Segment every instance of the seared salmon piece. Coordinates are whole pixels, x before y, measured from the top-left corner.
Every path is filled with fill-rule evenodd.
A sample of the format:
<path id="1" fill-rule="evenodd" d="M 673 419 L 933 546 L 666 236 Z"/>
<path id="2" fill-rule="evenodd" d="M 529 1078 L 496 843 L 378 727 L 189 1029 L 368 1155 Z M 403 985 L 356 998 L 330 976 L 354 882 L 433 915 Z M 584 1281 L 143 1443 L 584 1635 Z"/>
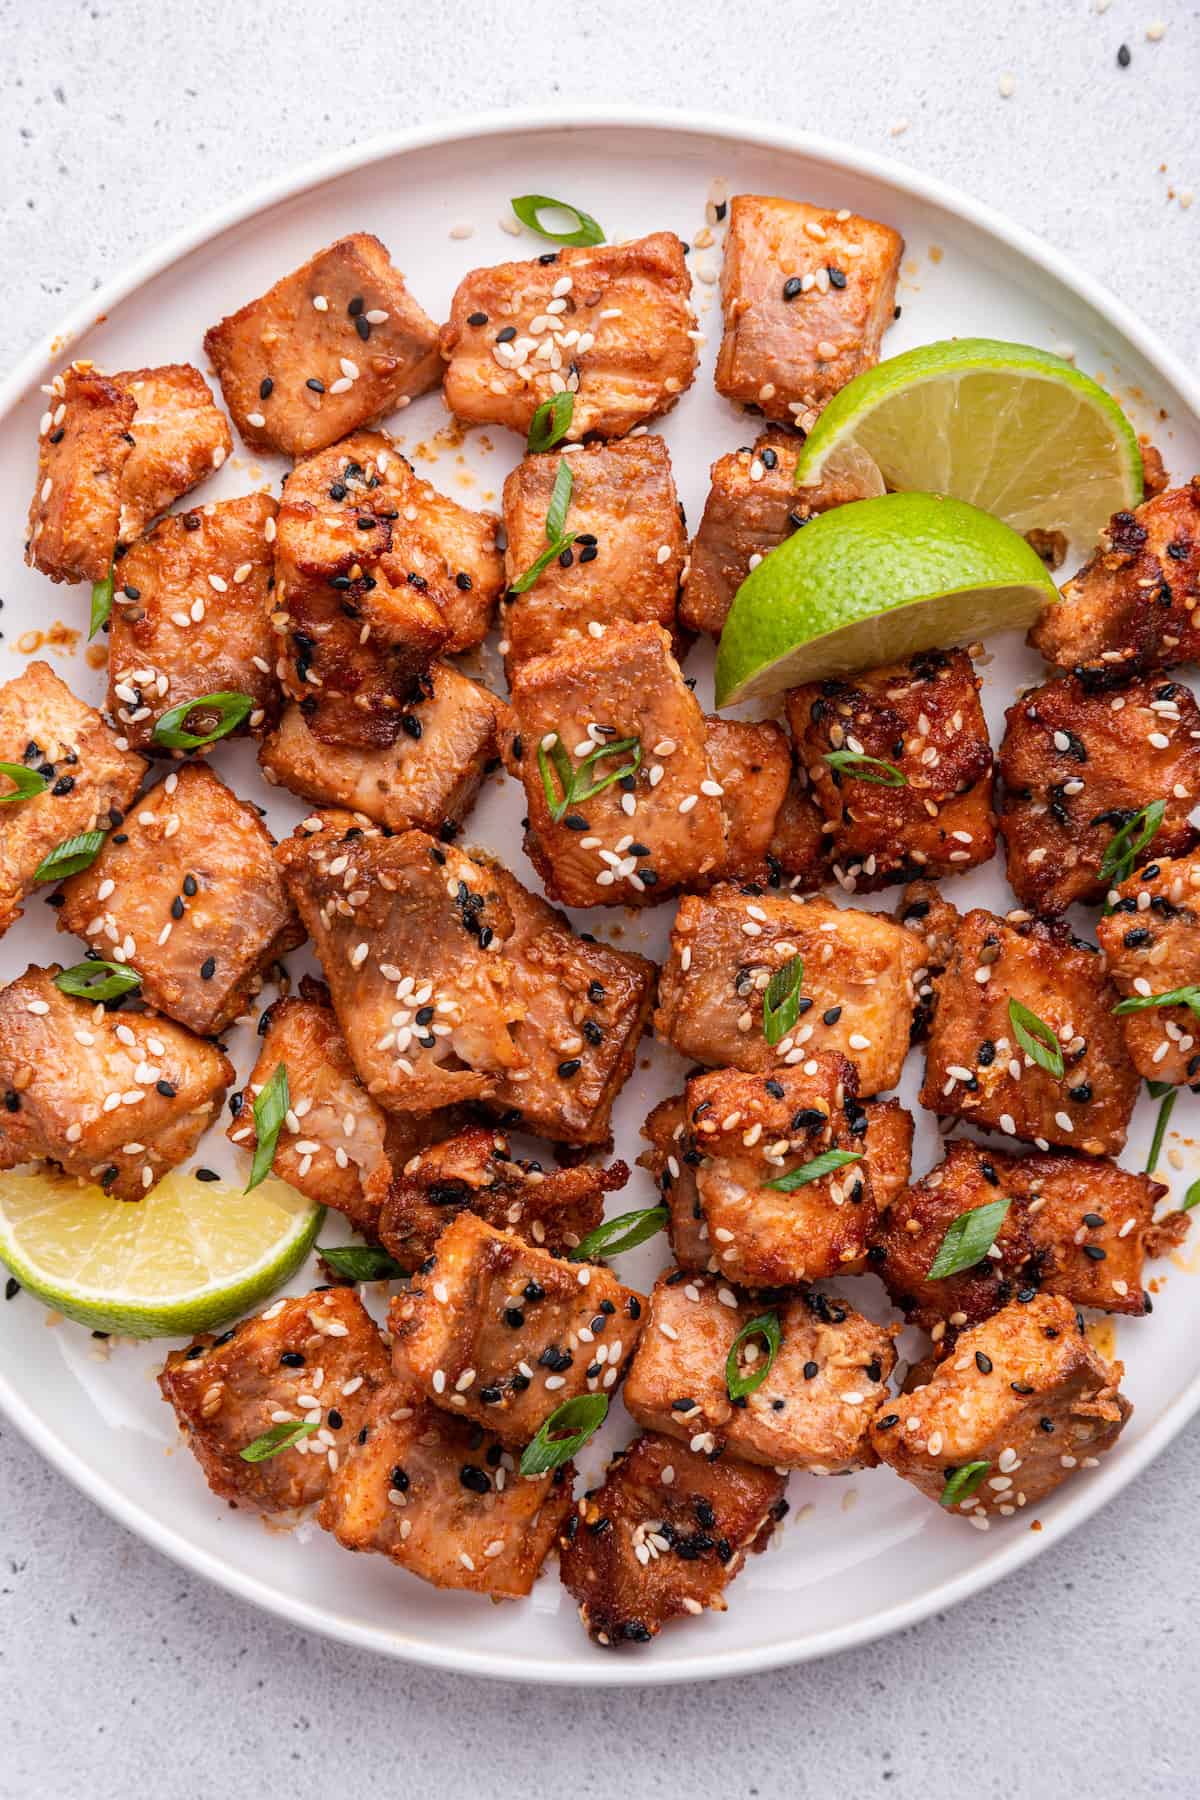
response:
<path id="1" fill-rule="evenodd" d="M 280 690 L 275 671 L 275 644 L 270 622 L 276 507 L 273 497 L 259 492 L 164 518 L 121 559 L 116 568 L 109 648 L 107 707 L 132 747 L 154 751 L 154 730 L 164 714 L 184 702 L 219 693 L 248 694 L 254 706 L 235 734 L 260 733 L 278 718 Z M 184 722 L 197 735 L 213 728 L 213 716 L 200 707 Z"/>
<path id="2" fill-rule="evenodd" d="M 131 428 L 134 444 L 123 470 L 117 542 L 128 545 L 141 536 L 151 522 L 223 464 L 233 447 L 230 428 L 201 372 L 188 363 L 118 372 L 112 382 L 133 395 L 136 407 Z"/>
<path id="3" fill-rule="evenodd" d="M 1074 940 L 1067 927 L 1035 922 L 1017 928 L 979 908 L 963 917 L 946 970 L 936 981 L 938 1001 L 929 1035 L 921 1104 L 936 1114 L 1035 1142 L 1044 1151 L 1054 1144 L 1093 1156 L 1116 1155 L 1122 1149 L 1140 1083 L 1126 1049 L 1119 1019 L 1112 1015 L 1120 995 L 1105 973 L 1103 958 Z M 1036 1043 L 1052 1033 L 1062 1064 L 1061 1076 L 1042 1066 L 1019 1041 L 1012 1007 L 1019 1022 Z M 1054 1047 L 1042 1044 L 1053 1065 Z"/>
<path id="4" fill-rule="evenodd" d="M 1041 914 L 1059 914 L 1075 901 L 1098 902 L 1108 890 L 1110 877 L 1101 873 L 1105 854 L 1118 831 L 1148 804 L 1163 800 L 1167 808 L 1153 840 L 1154 853 L 1167 857 L 1186 853 L 1199 838 L 1189 819 L 1200 796 L 1200 711 L 1189 688 L 1164 676 L 1139 678 L 1114 692 L 1102 691 L 1071 675 L 1030 690 L 1008 708 L 999 762 L 1004 783 L 1002 818 L 1009 882 L 1024 905 Z"/>
<path id="5" fill-rule="evenodd" d="M 730 199 L 721 291 L 725 325 L 714 378 L 719 393 L 760 410 L 767 417 L 809 429 L 820 409 L 852 378 L 878 362 L 882 336 L 895 314 L 895 286 L 905 242 L 891 227 L 860 216 L 782 198 L 742 194 Z"/>
<path id="6" fill-rule="evenodd" d="M 951 1356 L 938 1366 L 926 1385 L 909 1390 L 897 1402 L 885 1401 L 873 1427 L 876 1455 L 927 1496 L 986 1530 L 993 1515 L 1008 1516 L 1045 1498 L 1077 1468 L 1091 1468 L 1115 1444 L 1133 1408 L 1119 1391 L 1124 1365 L 1106 1361 L 1088 1341 L 1081 1313 L 1061 1296 L 1041 1295 L 1008 1305 L 960 1337 Z M 962 1487 L 946 1487 L 956 1474 Z"/>
<path id="7" fill-rule="evenodd" d="M 1115 890 L 1117 896 L 1108 913 L 1097 921 L 1096 930 L 1111 981 L 1123 1000 L 1143 1000 L 1189 988 L 1200 990 L 1200 853 L 1174 858 L 1156 855 L 1157 839 L 1141 853 L 1149 860 Z M 1137 1072 L 1149 1081 L 1193 1085 L 1200 1081 L 1200 1022 L 1191 1005 L 1149 1005 L 1120 1016 L 1126 1048 Z"/>
<path id="8" fill-rule="evenodd" d="M 416 684 L 401 718 L 402 730 L 393 743 L 361 750 L 322 742 L 313 735 L 299 706 L 289 703 L 276 729 L 263 741 L 258 759 L 267 780 L 320 805 L 344 808 L 397 832 L 415 825 L 435 835 L 444 827 L 459 825 L 471 810 L 485 774 L 497 758 L 501 703 L 487 688 L 461 674 L 453 665 L 439 660 Z"/>
<path id="9" fill-rule="evenodd" d="M 371 234 L 355 233 L 334 242 L 206 333 L 204 343 L 241 436 L 252 449 L 300 456 L 323 448 L 436 386 L 441 374 L 437 348 L 437 327 L 413 298 L 383 244 Z"/>
<path id="10" fill-rule="evenodd" d="M 0 760 L 40 773 L 46 785 L 31 798 L 5 803 L 0 838 L 0 935 L 22 915 L 21 901 L 34 890 L 36 871 L 57 847 L 79 834 L 118 825 L 136 793 L 147 765 L 110 727 L 99 712 L 78 699 L 45 662 L 36 661 L 0 687 Z M 0 774 L 0 787 L 10 793 L 10 779 Z"/>
<path id="11" fill-rule="evenodd" d="M 255 807 L 241 800 L 203 763 L 188 763 L 168 776 L 132 806 L 119 832 L 112 832 L 91 867 L 64 882 L 57 927 L 74 933 L 105 958 L 130 965 L 141 977 L 143 999 L 201 1036 L 214 1036 L 246 1011 L 272 965 L 305 939 L 274 860 L 274 843 Z"/>
<path id="12" fill-rule="evenodd" d="M 217 1336 L 202 1333 L 187 1349 L 170 1352 L 158 1383 L 214 1494 L 273 1514 L 317 1502 L 326 1494 L 339 1465 L 374 1412 L 376 1397 L 390 1389 L 390 1366 L 379 1331 L 352 1288 L 336 1288 L 278 1300 L 263 1313 Z M 247 1462 L 240 1453 L 267 1433 L 291 1422 L 318 1426 L 272 1456 Z"/>
<path id="13" fill-rule="evenodd" d="M 726 825 L 726 853 L 720 866 L 698 886 L 721 882 L 771 880 L 771 854 L 776 842 L 779 820 L 792 780 L 792 756 L 785 732 L 771 721 L 752 723 L 705 716 L 705 746 L 711 777 L 722 790 L 720 798 Z"/>
<path id="14" fill-rule="evenodd" d="M 526 435 L 537 407 L 563 390 L 576 394 L 568 440 L 593 435 L 610 439 L 670 410 L 694 379 L 697 357 L 690 277 L 682 243 L 673 232 L 660 232 L 621 244 L 566 248 L 525 261 L 472 270 L 459 284 L 440 338 L 446 404 L 454 415 L 469 423 L 500 424 Z"/>
<path id="15" fill-rule="evenodd" d="M 716 1461 L 656 1432 L 643 1433 L 609 1462 L 602 1485 L 588 1491 L 570 1515 L 560 1541 L 561 1580 L 578 1604 L 581 1621 L 593 1641 L 607 1648 L 651 1641 L 671 1619 L 727 1609 L 723 1592 L 742 1567 L 749 1551 L 764 1548 L 775 1525 L 787 1511 L 783 1475 L 727 1456 Z"/>
<path id="16" fill-rule="evenodd" d="M 496 1229 L 465 1209 L 448 1224 L 408 1293 L 394 1297 L 389 1314 L 397 1375 L 411 1376 L 431 1403 L 476 1420 L 512 1447 L 522 1450 L 563 1402 L 587 1392 L 611 1393 L 622 1376 L 642 1328 L 643 1297 L 621 1285 L 606 1267 L 560 1260 L 510 1232 Z"/>
<path id="17" fill-rule="evenodd" d="M 513 929 L 512 914 L 490 872 L 455 849 L 415 830 L 391 837 L 343 812 L 314 813 L 277 852 L 286 887 L 314 942 L 351 1060 L 368 1093 L 389 1112 L 423 1112 L 492 1095 L 505 1072 L 523 1065 L 512 1031 L 522 1012 L 501 949 Z"/>
<path id="18" fill-rule="evenodd" d="M 992 802 L 993 757 L 979 697 L 980 682 L 965 651 L 930 652 L 844 680 L 826 680 L 789 691 L 786 710 L 796 749 L 823 817 L 834 876 L 847 892 L 868 892 L 921 874 L 936 879 L 964 872 L 990 859 L 996 847 L 996 820 Z"/>
<path id="19" fill-rule="evenodd" d="M 429 1406 L 412 1387 L 398 1381 L 374 1394 L 372 1411 L 326 1490 L 318 1520 L 346 1550 L 378 1553 L 436 1587 L 461 1589 L 501 1600 L 527 1596 L 571 1506 L 574 1469 L 570 1462 L 538 1477 L 521 1477 L 513 1454 L 480 1426 Z"/>
<path id="20" fill-rule="evenodd" d="M 511 587 L 547 548 L 546 516 L 562 456 L 558 451 L 526 456 L 508 476 L 504 488 L 504 518 L 508 541 L 505 564 L 509 589 L 501 619 L 509 679 L 526 659 L 558 648 L 566 638 L 598 637 L 604 627 L 620 621 L 651 622 L 670 632 L 678 645 L 676 604 L 687 547 L 684 521 L 673 478 L 669 453 L 661 436 L 646 436 L 584 446 L 566 459 L 574 481 L 565 525 L 576 539 L 522 594 Z"/>
<path id="21" fill-rule="evenodd" d="M 162 1176 L 190 1155 L 218 1111 L 234 1070 L 220 1049 L 169 1020 L 151 1014 L 109 1010 L 61 991 L 55 984 L 60 965 L 32 966 L 0 992 L 0 1168 L 13 1168 L 28 1160 L 47 1160 L 125 1200 L 138 1201 Z"/>
<path id="22" fill-rule="evenodd" d="M 131 430 L 136 408 L 136 398 L 117 382 L 96 372 L 91 364 L 75 364 L 54 379 L 46 413 L 42 416 L 34 491 L 27 522 L 25 561 L 56 582 L 99 582 L 109 573 L 118 536 L 124 471 L 135 445 Z"/>
<path id="23" fill-rule="evenodd" d="M 1200 594 L 1200 477 L 1186 485 L 1169 491 L 1147 492 L 1148 498 L 1134 510 L 1114 514 L 1092 558 L 1063 586 L 1059 600 L 1047 603 L 1027 639 L 1047 660 L 1067 670 L 1119 677 L 1200 659 L 1200 630 L 1195 619 Z"/>

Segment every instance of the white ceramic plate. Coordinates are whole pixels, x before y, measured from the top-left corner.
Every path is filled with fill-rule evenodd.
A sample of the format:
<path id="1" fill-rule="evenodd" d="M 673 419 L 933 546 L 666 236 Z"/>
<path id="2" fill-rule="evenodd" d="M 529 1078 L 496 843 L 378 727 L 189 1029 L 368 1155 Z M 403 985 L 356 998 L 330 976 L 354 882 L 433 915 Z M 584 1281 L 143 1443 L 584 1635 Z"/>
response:
<path id="1" fill-rule="evenodd" d="M 0 678 L 24 668 L 33 638 L 58 620 L 81 632 L 76 644 L 41 650 L 78 693 L 99 705 L 104 678 L 84 659 L 88 590 L 55 588 L 21 564 L 21 531 L 33 477 L 40 386 L 70 353 L 112 368 L 203 358 L 202 331 L 337 235 L 360 228 L 381 236 L 427 310 L 441 318 L 465 270 L 545 248 L 499 229 L 511 194 L 546 191 L 578 201 L 619 238 L 671 227 L 690 243 L 701 227 L 710 183 L 846 206 L 896 225 L 908 241 L 900 292 L 904 316 L 886 337 L 885 354 L 948 335 L 985 334 L 1074 349 L 1080 366 L 1113 387 L 1140 428 L 1152 428 L 1175 478 L 1200 467 L 1200 393 L 1187 374 L 1122 307 L 1042 245 L 962 196 L 866 154 L 805 135 L 722 119 L 577 109 L 571 115 L 509 115 L 407 133 L 277 180 L 148 256 L 45 339 L 0 391 L 0 489 L 6 526 Z M 672 1627 L 646 1652 L 611 1655 L 587 1643 L 552 1564 L 527 1603 L 494 1608 L 474 1597 L 438 1592 L 377 1559 L 350 1557 L 312 1524 L 283 1532 L 214 1499 L 179 1440 L 153 1379 L 167 1345 L 102 1347 L 67 1322 L 49 1330 L 27 1296 L 0 1308 L 0 1399 L 17 1426 L 82 1490 L 152 1544 L 237 1594 L 304 1626 L 397 1657 L 463 1671 L 543 1682 L 660 1683 L 747 1672 L 829 1653 L 911 1623 L 985 1586 L 1076 1526 L 1145 1466 L 1200 1405 L 1200 1339 L 1191 1322 L 1196 1290 L 1181 1269 L 1163 1265 L 1156 1316 L 1117 1328 L 1135 1414 L 1115 1453 L 1037 1510 L 980 1534 L 943 1515 L 885 1469 L 839 1480 L 793 1477 L 790 1518 L 776 1548 L 756 1559 L 730 1590 L 730 1611 Z M 691 252 L 702 325 L 709 333 L 698 383 L 664 425 L 690 521 L 698 520 L 712 459 L 753 436 L 755 427 L 714 395 L 710 376 L 719 334 L 718 248 Z M 402 448 L 431 479 L 468 504 L 493 504 L 521 445 L 500 429 L 453 442 L 438 395 L 430 395 L 393 421 Z M 646 1111 L 678 1083 L 679 1059 L 650 1049 L 619 1103 L 617 1151 L 633 1164 Z M 466 839 L 492 848 L 536 886 L 519 851 L 519 791 L 496 776 L 472 817 Z M 69 949 L 37 901 L 0 946 L 2 979 Z M 308 809 L 261 783 L 247 745 L 221 749 L 214 761 L 241 794 L 264 803 L 280 836 Z M 995 742 L 1016 683 L 1039 678 L 1040 664 L 1013 640 L 999 640 L 984 691 Z M 630 919 L 618 912 L 579 915 L 576 921 L 660 957 L 673 908 Z M 283 465 L 238 451 L 202 496 L 229 496 L 278 477 Z M 955 899 L 1001 907 L 1012 904 L 997 863 L 956 883 Z M 662 1259 L 662 1241 L 621 1260 L 624 1277 L 648 1284 Z M 1154 1109 L 1141 1104 L 1126 1161 L 1139 1167 Z M 937 1132 L 919 1115 L 916 1169 L 937 1161 Z M 639 1170 L 615 1209 L 648 1203 L 650 1182 Z M 853 1283 L 856 1301 L 887 1317 L 877 1282 Z M 698 648 L 688 664 L 709 701 L 711 654 Z M 232 1039 L 241 1079 L 253 1060 L 251 1037 Z M 231 1168 L 215 1132 L 198 1160 Z M 914 1105 L 920 1058 L 912 1056 L 901 1093 Z M 622 1440 L 630 1425 L 617 1406 L 605 1443 Z M 493 651 L 478 669 L 502 689 Z M 1175 1118 L 1183 1130 L 1193 1103 L 1185 1094 Z M 584 1463 L 591 1476 L 603 1458 L 593 1444 Z"/>

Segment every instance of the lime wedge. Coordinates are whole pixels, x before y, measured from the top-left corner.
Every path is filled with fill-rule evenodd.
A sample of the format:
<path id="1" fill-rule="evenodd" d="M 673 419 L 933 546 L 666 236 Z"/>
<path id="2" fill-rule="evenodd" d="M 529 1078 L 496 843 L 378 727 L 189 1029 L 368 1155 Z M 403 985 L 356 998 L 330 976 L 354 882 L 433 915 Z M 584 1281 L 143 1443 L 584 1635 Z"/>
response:
<path id="1" fill-rule="evenodd" d="M 314 1242 L 324 1212 L 281 1181 L 271 1177 L 249 1194 L 222 1182 L 200 1182 L 194 1175 L 172 1171 L 139 1202 L 126 1203 L 73 1178 L 40 1169 L 0 1173 L 0 1257 L 23 1287 L 46 1305 L 91 1328 L 139 1337 L 193 1334 L 250 1309 L 289 1278 Z"/>
<path id="2" fill-rule="evenodd" d="M 993 516 L 961 502 L 928 494 L 898 493 L 851 503 L 819 515 L 765 557 L 738 589 L 719 644 L 715 677 L 717 706 L 772 695 L 800 683 L 885 664 L 921 651 L 971 641 L 1008 629 L 1026 628 L 1058 593 L 1043 563 L 1025 539 Z"/>
<path id="3" fill-rule="evenodd" d="M 881 363 L 849 382 L 822 412 L 799 455 L 797 485 L 811 485 L 854 450 L 871 456 L 890 490 L 931 492 L 964 500 L 996 515 L 1021 533 L 1034 529 L 1062 532 L 1079 550 L 1090 550 L 1113 511 L 1136 507 L 1142 497 L 1142 461 L 1134 429 L 1118 405 L 1097 383 L 1058 356 L 1032 346 L 969 337 L 922 346 Z"/>

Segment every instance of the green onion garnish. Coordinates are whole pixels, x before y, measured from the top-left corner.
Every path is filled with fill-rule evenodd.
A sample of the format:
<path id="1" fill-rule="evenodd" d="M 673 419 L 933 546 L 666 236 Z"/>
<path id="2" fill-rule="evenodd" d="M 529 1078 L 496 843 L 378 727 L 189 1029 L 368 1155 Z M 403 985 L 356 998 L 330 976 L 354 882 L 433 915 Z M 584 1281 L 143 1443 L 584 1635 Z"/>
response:
<path id="1" fill-rule="evenodd" d="M 766 1183 L 767 1188 L 783 1192 L 790 1192 L 816 1181 L 845 1166 L 862 1160 L 862 1153 L 831 1149 L 787 1174 Z"/>
<path id="2" fill-rule="evenodd" d="M 958 1215 L 949 1226 L 928 1272 L 927 1279 L 938 1280 L 947 1278 L 979 1263 L 991 1248 L 1008 1212 L 1011 1203 L 1009 1199 L 998 1199 Z"/>
<path id="3" fill-rule="evenodd" d="M 1200 1204 L 1200 1178 L 1189 1186 L 1180 1209 L 1184 1213 Z"/>
<path id="4" fill-rule="evenodd" d="M 597 245 L 605 241 L 604 231 L 595 219 L 571 203 L 540 194 L 527 194 L 512 198 L 510 202 L 514 215 L 529 229 L 542 238 L 560 245 L 577 247 Z M 540 221 L 539 213 L 548 209 L 554 209 L 573 216 L 576 221 L 575 227 L 567 232 L 555 232 L 545 227 Z"/>
<path id="5" fill-rule="evenodd" d="M 54 976 L 54 983 L 63 993 L 86 1000 L 100 1002 L 115 998 L 139 988 L 141 984 L 141 976 L 128 966 L 98 959 L 82 961 Z"/>
<path id="6" fill-rule="evenodd" d="M 1146 1174 L 1153 1174 L 1157 1166 L 1169 1121 L 1177 1099 L 1179 1090 L 1167 1084 L 1148 1084 L 1153 1097 L 1162 1096 L 1145 1168 Z"/>
<path id="7" fill-rule="evenodd" d="M 610 1256 L 637 1246 L 662 1230 L 668 1222 L 668 1210 L 664 1205 L 632 1211 L 604 1221 L 581 1239 L 570 1253 L 570 1260 L 586 1260 L 599 1255 Z"/>
<path id="8" fill-rule="evenodd" d="M 519 594 L 528 591 L 536 582 L 552 562 L 574 543 L 576 533 L 565 534 L 549 545 L 522 574 L 510 584 L 508 592 Z"/>
<path id="9" fill-rule="evenodd" d="M 641 765 L 642 753 L 640 738 L 626 738 L 599 745 L 577 765 L 573 765 L 560 737 L 555 733 L 555 740 L 548 750 L 543 742 L 538 745 L 538 761 L 547 805 L 553 822 L 558 823 L 572 807 L 593 797 L 618 781 L 635 774 Z M 589 779 L 603 758 L 631 754 L 629 762 L 594 781 Z"/>
<path id="10" fill-rule="evenodd" d="M 797 1019 L 804 969 L 802 956 L 795 955 L 772 975 L 764 993 L 762 1020 L 763 1034 L 768 1045 L 775 1046 L 794 1028 Z"/>
<path id="11" fill-rule="evenodd" d="M 256 1463 L 268 1460 L 321 1428 L 318 1422 L 296 1421 L 276 1424 L 241 1450 L 238 1456 L 249 1463 Z"/>
<path id="12" fill-rule="evenodd" d="M 155 744 L 171 749 L 192 750 L 204 747 L 228 735 L 240 725 L 254 708 L 254 697 L 241 692 L 216 692 L 183 702 L 163 714 L 154 727 L 152 739 Z M 199 712 L 216 715 L 217 723 L 211 731 L 198 734 L 185 729 L 188 718 Z"/>
<path id="13" fill-rule="evenodd" d="M 559 461 L 545 523 L 545 533 L 547 540 L 553 542 L 562 538 L 573 488 L 573 475 L 568 460 L 563 456 Z"/>
<path id="14" fill-rule="evenodd" d="M 566 1400 L 551 1413 L 522 1454 L 519 1469 L 522 1476 L 536 1476 L 558 1467 L 567 1461 L 586 1443 L 606 1419 L 609 1403 L 607 1394 L 589 1393 Z M 569 1432 L 565 1437 L 553 1434 Z"/>
<path id="15" fill-rule="evenodd" d="M 89 642 L 109 620 L 112 608 L 114 592 L 114 569 L 111 564 L 109 570 L 104 579 L 92 585 Z"/>
<path id="16" fill-rule="evenodd" d="M 725 1369 L 727 1391 L 730 1399 L 735 1401 L 756 1391 L 766 1379 L 777 1355 L 781 1341 L 781 1323 L 775 1312 L 767 1312 L 751 1320 L 740 1330 L 729 1351 Z M 751 1338 L 759 1336 L 765 1340 L 767 1349 L 765 1357 L 748 1367 L 744 1372 L 741 1368 L 738 1353 L 744 1343 Z"/>
<path id="17" fill-rule="evenodd" d="M 1009 1017 L 1019 1046 L 1029 1055 L 1036 1064 L 1057 1079 L 1061 1079 L 1064 1073 L 1064 1064 L 1059 1040 L 1052 1028 L 1037 1015 L 1014 998 L 1010 998 L 1008 1006 Z"/>
<path id="18" fill-rule="evenodd" d="M 1168 802 L 1160 799 L 1146 805 L 1115 832 L 1104 852 L 1099 867 L 1099 876 L 1110 888 L 1117 886 L 1130 877 L 1142 851 L 1148 847 L 1161 826 Z"/>
<path id="19" fill-rule="evenodd" d="M 384 1250 L 370 1246 L 328 1247 L 317 1245 L 317 1252 L 331 1268 L 355 1282 L 398 1279 L 410 1273 Z"/>
<path id="20" fill-rule="evenodd" d="M 975 1493 L 991 1465 L 989 1461 L 975 1461 L 961 1465 L 950 1472 L 938 1502 L 944 1507 L 955 1506 Z"/>
<path id="21" fill-rule="evenodd" d="M 527 440 L 527 450 L 531 453 L 542 453 L 551 449 L 566 436 L 572 420 L 575 400 L 574 393 L 564 390 L 554 395 L 536 409 L 530 424 Z"/>
<path id="22" fill-rule="evenodd" d="M 1150 1009 L 1174 1005 L 1184 1005 L 1200 1017 L 1200 986 L 1188 985 L 1171 991 L 1157 994 L 1131 996 L 1119 1002 L 1112 1010 L 1114 1015 L 1124 1015 Z"/>
<path id="23" fill-rule="evenodd" d="M 290 1105 L 289 1084 L 286 1066 L 281 1063 L 277 1067 L 256 1098 L 253 1105 L 253 1115 L 256 1134 L 256 1146 L 249 1180 L 244 1191 L 248 1193 L 263 1181 L 271 1169 L 281 1128 Z"/>
<path id="24" fill-rule="evenodd" d="M 837 750 L 823 755 L 823 759 L 835 772 L 849 775 L 853 778 L 865 782 L 893 787 L 908 785 L 908 779 L 902 770 L 890 762 L 861 753 L 844 750 Z"/>
<path id="25" fill-rule="evenodd" d="M 42 792 L 49 786 L 48 779 L 35 770 L 24 765 L 0 761 L 0 773 L 14 783 L 12 791 L 0 794 L 0 805 L 24 800 Z"/>
<path id="26" fill-rule="evenodd" d="M 93 830 L 72 836 L 61 843 L 47 855 L 35 871 L 33 879 L 35 883 L 56 881 L 83 871 L 93 863 L 105 840 L 106 832 Z"/>

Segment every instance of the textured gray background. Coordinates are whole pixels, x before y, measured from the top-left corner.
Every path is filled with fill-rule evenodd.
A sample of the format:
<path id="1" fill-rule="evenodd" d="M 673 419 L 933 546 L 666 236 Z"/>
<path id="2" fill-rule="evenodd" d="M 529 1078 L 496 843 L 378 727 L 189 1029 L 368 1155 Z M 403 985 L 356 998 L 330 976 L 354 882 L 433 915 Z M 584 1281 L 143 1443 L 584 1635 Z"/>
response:
<path id="1" fill-rule="evenodd" d="M 972 1798 L 1070 1792 L 1195 1795 L 1196 1494 L 1200 1486 L 1200 1429 L 1194 1426 L 1146 1476 L 1078 1535 L 979 1599 L 888 1642 L 815 1666 L 709 1688 L 592 1694 L 530 1691 L 408 1670 L 296 1633 L 193 1579 L 111 1523 L 0 1426 L 0 1796 L 123 1797 L 148 1784 L 158 1800 L 340 1789 L 360 1800 L 422 1789 L 512 1795 L 540 1780 L 585 1791 L 712 1796 L 963 1792 Z M 1038 231 L 1112 286 L 1186 357 L 1200 346 L 1195 284 L 1200 212 L 1180 203 L 1200 181 L 1200 13 L 1176 0 L 988 0 L 785 0 L 515 7 L 484 0 L 405 5 L 158 0 L 143 6 L 0 0 L 0 199 L 8 299 L 0 321 L 0 365 L 8 366 L 44 326 L 144 247 L 271 172 L 392 127 L 499 106 L 576 98 L 723 109 L 822 130 L 947 178 Z M 1160 42 L 1145 35 L 1157 17 L 1168 25 Z"/>

